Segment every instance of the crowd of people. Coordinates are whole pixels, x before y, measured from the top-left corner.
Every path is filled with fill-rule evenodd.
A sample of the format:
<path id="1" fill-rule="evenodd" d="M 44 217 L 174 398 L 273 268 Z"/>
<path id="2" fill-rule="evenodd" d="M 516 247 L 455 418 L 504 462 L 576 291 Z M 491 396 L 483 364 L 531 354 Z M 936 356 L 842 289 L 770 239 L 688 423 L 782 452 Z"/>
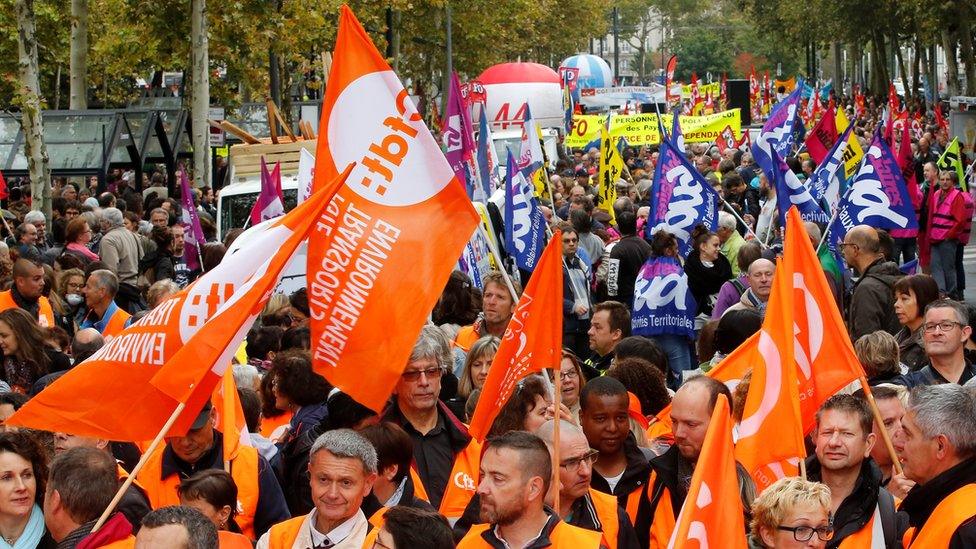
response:
<path id="1" fill-rule="evenodd" d="M 564 257 L 563 334 L 558 407 L 552 392 L 555 371 L 524 378 L 499 412 L 485 441 L 474 439 L 467 429 L 520 296 L 520 280 L 498 271 L 480 276 L 480 288 L 462 271 L 452 273 L 413 349 L 385 410 L 378 414 L 331 385 L 311 365 L 307 290 L 273 295 L 244 342 L 232 369 L 252 444 L 224 456 L 224 437 L 208 402 L 185 435 L 168 437 L 164 446 L 152 454 L 99 529 L 94 527 L 141 456 L 138 444 L 4 426 L 0 438 L 0 547 L 176 547 L 343 548 L 552 547 L 666 548 L 686 499 L 716 402 L 727 398 L 735 421 L 741 419 L 748 382 L 732 390 L 706 374 L 761 328 L 782 248 L 775 191 L 747 151 L 690 144 L 687 156 L 723 199 L 716 232 L 697 226 L 686 257 L 672 233 L 645 233 L 657 154 L 656 147 L 626 149 L 627 180 L 617 184 L 618 201 L 600 205 L 596 186 L 600 152 L 580 150 L 559 159 L 543 211 L 551 228 L 561 230 Z M 947 141 L 945 131 L 931 125 L 914 143 L 919 231 L 894 233 L 860 225 L 847 233 L 836 258 L 824 248 L 817 254 L 884 423 L 876 422 L 864 389 L 849 388 L 822 403 L 809 436 L 805 478 L 782 478 L 760 493 L 746 469 L 736 468 L 746 536 L 753 547 L 975 547 L 976 527 L 971 505 L 976 495 L 975 310 L 961 300 L 967 282 L 960 263 L 972 220 L 971 196 L 934 163 Z M 199 270 L 187 267 L 180 200 L 167 192 L 164 174 L 155 173 L 137 190 L 129 173 L 117 173 L 103 191 L 59 179 L 53 187 L 53 219 L 30 207 L 25 189 L 12 185 L 6 209 L 16 216 L 0 260 L 0 422 L 148 312 L 218 263 L 241 230 L 232 230 L 217 243 L 213 191 L 193 191 L 207 242 L 200 247 Z M 636 279 L 644 263 L 660 256 L 681 262 L 695 305 L 695 337 L 631 334 Z M 786 160 L 800 179 L 810 177 L 817 164 L 803 154 Z M 877 119 L 870 113 L 854 122 L 866 149 Z M 825 227 L 809 222 L 804 225 L 813 246 L 820 244 Z M 919 256 L 922 273 L 905 275 L 898 266 Z"/>

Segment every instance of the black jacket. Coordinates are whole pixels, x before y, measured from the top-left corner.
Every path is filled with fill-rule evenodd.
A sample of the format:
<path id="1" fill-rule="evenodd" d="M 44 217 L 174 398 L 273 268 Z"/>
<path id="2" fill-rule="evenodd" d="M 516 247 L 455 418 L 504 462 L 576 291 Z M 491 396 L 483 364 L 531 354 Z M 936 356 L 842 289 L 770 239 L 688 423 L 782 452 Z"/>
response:
<path id="1" fill-rule="evenodd" d="M 894 262 L 879 259 L 865 269 L 855 285 L 850 301 L 848 318 L 850 333 L 852 341 L 863 335 L 883 329 L 894 336 L 901 328 L 894 311 L 894 296 L 893 285 L 895 281 L 905 276 Z"/>
<path id="2" fill-rule="evenodd" d="M 592 488 L 601 492 L 616 496 L 620 507 L 626 509 L 628 497 L 636 491 L 640 491 L 640 500 L 635 520 L 633 525 L 640 547 L 648 547 L 650 542 L 650 528 L 653 517 L 653 512 L 648 495 L 649 480 L 651 469 L 648 456 L 637 444 L 633 435 L 629 434 L 623 445 L 627 464 L 622 476 L 612 491 L 607 481 L 594 469 L 592 474 L 591 483 Z"/>
<path id="3" fill-rule="evenodd" d="M 938 475 L 925 484 L 916 485 L 907 495 L 901 505 L 900 510 L 907 513 L 909 525 L 920 530 L 928 520 L 938 505 L 953 492 L 967 484 L 976 483 L 976 458 L 970 458 Z M 971 507 L 973 516 L 958 527 L 950 539 L 949 549 L 970 549 L 976 546 L 976 507 Z"/>
<path id="4" fill-rule="evenodd" d="M 607 299 L 619 301 L 632 310 L 633 305 L 635 281 L 642 266 L 651 255 L 651 246 L 643 239 L 635 235 L 624 237 L 613 246 L 609 255 L 609 269 L 607 277 Z"/>

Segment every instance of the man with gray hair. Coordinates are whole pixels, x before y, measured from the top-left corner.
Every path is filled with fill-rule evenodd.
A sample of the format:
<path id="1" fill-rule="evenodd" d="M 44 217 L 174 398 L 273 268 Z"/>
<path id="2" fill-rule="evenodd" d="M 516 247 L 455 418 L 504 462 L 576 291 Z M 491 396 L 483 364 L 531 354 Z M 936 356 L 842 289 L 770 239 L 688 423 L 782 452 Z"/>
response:
<path id="1" fill-rule="evenodd" d="M 142 309 L 140 293 L 136 285 L 139 273 L 138 266 L 144 252 L 136 235 L 125 228 L 123 214 L 118 208 L 107 208 L 101 211 L 101 223 L 103 236 L 99 244 L 99 252 L 100 258 L 108 270 L 113 271 L 118 278 L 119 292 L 118 305 L 130 314 Z"/>
<path id="2" fill-rule="evenodd" d="M 921 328 L 925 352 L 930 363 L 919 370 L 910 372 L 895 379 L 895 382 L 905 385 L 910 388 L 920 385 L 929 385 L 947 383 L 965 384 L 976 376 L 976 367 L 967 360 L 964 351 L 972 330 L 969 324 L 969 314 L 964 304 L 950 299 L 940 299 L 931 303 L 926 307 Z"/>
<path id="3" fill-rule="evenodd" d="M 47 232 L 46 228 L 47 221 L 44 213 L 39 210 L 30 210 L 24 217 L 24 223 L 33 225 L 37 230 L 35 245 L 41 253 L 45 252 L 53 246 L 53 239 L 50 233 Z"/>
<path id="4" fill-rule="evenodd" d="M 79 325 L 81 329 L 92 328 L 98 331 L 105 339 L 109 339 L 119 334 L 131 323 L 131 315 L 117 305 L 115 299 L 119 289 L 118 279 L 113 272 L 103 269 L 99 269 L 90 274 L 83 289 L 87 311 Z"/>
<path id="5" fill-rule="evenodd" d="M 929 385 L 918 386 L 911 391 L 906 412 L 902 419 L 902 426 L 895 439 L 896 448 L 901 459 L 906 477 L 918 483 L 907 495 L 899 509 L 908 514 L 910 527 L 904 547 L 939 547 L 956 549 L 976 547 L 976 479 L 976 400 L 969 389 L 953 384 Z"/>
<path id="6" fill-rule="evenodd" d="M 441 330 L 431 324 L 422 328 L 403 372 L 394 389 L 395 399 L 384 412 L 382 419 L 397 424 L 411 436 L 414 446 L 414 458 L 419 476 L 431 504 L 449 519 L 459 518 L 475 490 L 476 469 L 481 445 L 474 443 L 465 426 L 439 398 L 443 376 L 454 376 L 450 373 L 453 360 L 448 341 Z"/>
<path id="7" fill-rule="evenodd" d="M 312 499 L 316 507 L 308 514 L 287 520 L 272 527 L 258 542 L 257 549 L 299 549 L 325 547 L 333 549 L 358 549 L 362 546 L 367 534 L 372 527 L 360 507 L 365 497 L 370 493 L 377 476 L 378 457 L 375 449 L 366 438 L 351 429 L 339 429 L 325 432 L 316 439 L 310 450 L 309 470 Z"/>
<path id="8" fill-rule="evenodd" d="M 721 252 L 729 261 L 732 267 L 734 277 L 738 277 L 742 272 L 739 268 L 737 259 L 739 249 L 747 242 L 737 230 L 737 221 L 734 215 L 726 211 L 719 211 L 717 235 L 719 236 L 721 247 Z"/>

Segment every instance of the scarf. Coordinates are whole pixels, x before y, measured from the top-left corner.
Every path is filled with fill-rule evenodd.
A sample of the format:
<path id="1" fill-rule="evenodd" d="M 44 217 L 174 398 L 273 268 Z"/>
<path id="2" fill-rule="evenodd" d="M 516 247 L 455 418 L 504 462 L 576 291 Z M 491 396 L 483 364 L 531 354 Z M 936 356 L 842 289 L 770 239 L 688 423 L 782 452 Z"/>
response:
<path id="1" fill-rule="evenodd" d="M 74 242 L 66 244 L 66 249 L 79 254 L 83 256 L 92 261 L 99 261 L 100 257 L 94 253 L 85 246 Z"/>
<path id="2" fill-rule="evenodd" d="M 6 542 L 7 541 L 0 536 L 0 549 L 35 549 L 46 532 L 43 514 L 39 506 L 35 504 L 32 509 L 27 525 L 21 535 L 13 545 Z"/>

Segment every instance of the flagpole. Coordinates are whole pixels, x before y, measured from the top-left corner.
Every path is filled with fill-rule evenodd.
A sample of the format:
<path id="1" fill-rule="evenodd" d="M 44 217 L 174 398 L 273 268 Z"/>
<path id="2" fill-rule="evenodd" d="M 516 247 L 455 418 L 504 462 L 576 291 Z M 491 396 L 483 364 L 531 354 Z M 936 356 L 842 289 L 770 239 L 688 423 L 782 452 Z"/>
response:
<path id="1" fill-rule="evenodd" d="M 553 506 L 556 516 L 561 518 L 560 499 L 559 490 L 560 445 L 561 399 L 561 389 L 562 385 L 561 372 L 561 364 L 557 363 L 554 368 L 555 379 L 554 402 L 552 465 L 554 494 L 553 502 Z M 548 379 L 548 375 L 543 377 Z"/>
<path id="2" fill-rule="evenodd" d="M 731 212 L 739 222 L 740 222 L 745 226 L 747 233 L 752 235 L 755 240 L 759 243 L 762 248 L 769 248 L 766 245 L 750 227 L 744 220 L 726 200 L 721 196 L 719 196 L 725 208 Z"/>
<path id="3" fill-rule="evenodd" d="M 870 388 L 864 377 L 860 377 L 859 381 L 875 420 L 879 427 L 880 435 L 891 458 L 896 474 L 900 475 L 904 474 L 903 470 L 889 434 L 885 427 L 883 418 Z"/>
<path id="4" fill-rule="evenodd" d="M 186 403 L 180 402 L 177 406 L 174 411 L 150 445 L 142 455 L 140 459 L 116 493 L 114 497 L 98 519 L 91 531 L 94 535 L 104 524 L 112 512 L 119 503 L 127 490 L 132 484 L 143 467 L 148 460 L 153 454 L 171 428 L 186 406 Z"/>

